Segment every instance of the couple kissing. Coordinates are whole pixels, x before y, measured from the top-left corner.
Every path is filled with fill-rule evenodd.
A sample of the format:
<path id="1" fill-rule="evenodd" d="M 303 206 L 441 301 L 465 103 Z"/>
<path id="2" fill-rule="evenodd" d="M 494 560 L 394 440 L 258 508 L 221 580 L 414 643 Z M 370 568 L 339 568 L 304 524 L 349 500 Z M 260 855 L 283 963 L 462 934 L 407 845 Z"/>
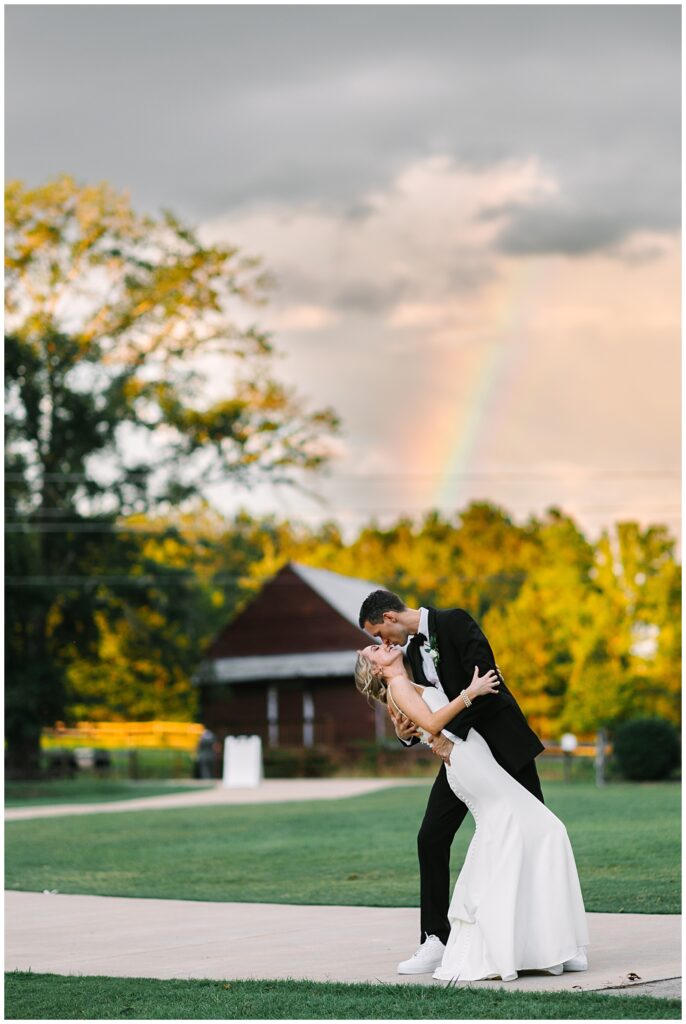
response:
<path id="1" fill-rule="evenodd" d="M 411 957 L 397 965 L 400 974 L 432 973 L 435 979 L 455 983 L 489 979 L 516 980 L 519 970 L 539 970 L 554 974 L 587 969 L 588 934 L 584 906 L 572 849 L 565 826 L 545 805 L 534 758 L 544 749 L 498 670 L 490 644 L 474 619 L 463 609 L 408 608 L 398 595 L 382 589 L 367 596 L 360 609 L 359 624 L 376 642 L 359 651 L 355 668 L 355 684 L 362 694 L 387 706 L 399 740 L 408 747 L 424 739 L 443 762 L 432 788 L 418 836 L 420 879 L 420 946 Z M 469 812 L 477 825 L 451 897 L 450 892 L 450 849 L 454 836 Z"/>

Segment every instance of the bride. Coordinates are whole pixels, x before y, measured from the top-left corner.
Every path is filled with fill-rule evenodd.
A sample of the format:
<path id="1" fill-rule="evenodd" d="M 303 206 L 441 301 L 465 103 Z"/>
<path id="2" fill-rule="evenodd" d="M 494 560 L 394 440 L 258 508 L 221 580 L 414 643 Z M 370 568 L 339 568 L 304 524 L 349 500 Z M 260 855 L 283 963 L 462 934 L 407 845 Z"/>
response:
<path id="1" fill-rule="evenodd" d="M 464 740 L 456 738 L 446 767 L 449 784 L 459 799 L 467 805 L 477 825 L 454 890 L 449 911 L 451 930 L 442 961 L 432 977 L 455 982 L 500 978 L 504 981 L 516 980 L 518 970 L 544 970 L 561 975 L 564 963 L 589 946 L 585 912 L 572 849 L 564 824 L 544 805 L 515 780 L 495 760 L 485 740 L 473 727 Z M 495 691 L 499 681 L 492 670 L 480 678 L 476 667 L 470 687 L 452 701 L 434 687 L 420 687 L 406 675 L 402 648 L 373 644 L 358 653 L 355 675 L 357 688 L 368 697 L 393 706 L 432 739 L 474 699 Z"/>

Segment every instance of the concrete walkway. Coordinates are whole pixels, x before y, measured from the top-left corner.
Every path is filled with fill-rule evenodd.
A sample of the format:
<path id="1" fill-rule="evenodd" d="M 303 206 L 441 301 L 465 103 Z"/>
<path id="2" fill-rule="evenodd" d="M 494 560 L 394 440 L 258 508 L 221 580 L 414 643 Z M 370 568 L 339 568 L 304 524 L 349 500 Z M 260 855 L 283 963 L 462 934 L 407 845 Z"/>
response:
<path id="1" fill-rule="evenodd" d="M 393 787 L 417 784 L 430 788 L 433 778 L 388 779 L 370 778 L 335 778 L 331 779 L 275 779 L 263 781 L 259 786 L 228 789 L 219 784 L 212 788 L 190 792 L 106 802 L 62 804 L 51 804 L 5 809 L 5 821 L 12 821 L 61 816 L 134 811 L 235 804 L 254 804 L 337 799 L 362 795 Z"/>
<path id="2" fill-rule="evenodd" d="M 6 969 L 53 973 L 157 978 L 264 979 L 304 979 L 324 981 L 439 984 L 428 975 L 398 976 L 395 966 L 417 947 L 419 911 L 413 908 L 377 908 L 205 902 L 12 892 L 6 892 Z M 504 987 L 509 991 L 608 990 L 680 995 L 680 975 L 681 916 L 622 914 L 588 914 L 591 943 L 589 971 L 553 976 L 531 972 L 508 984 L 496 981 L 472 983 L 478 987 Z"/>

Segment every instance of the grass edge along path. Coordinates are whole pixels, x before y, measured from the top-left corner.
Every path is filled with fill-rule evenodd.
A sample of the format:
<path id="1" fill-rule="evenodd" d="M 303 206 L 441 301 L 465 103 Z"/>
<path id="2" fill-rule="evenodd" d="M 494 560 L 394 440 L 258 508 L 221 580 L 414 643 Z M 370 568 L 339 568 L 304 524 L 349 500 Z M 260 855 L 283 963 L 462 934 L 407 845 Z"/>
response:
<path id="1" fill-rule="evenodd" d="M 141 781 L 119 780 L 89 780 L 61 781 L 5 782 L 5 808 L 40 808 L 48 806 L 89 803 L 106 803 L 160 796 L 200 792 L 212 787 L 212 782 L 206 785 L 188 784 L 181 780 L 166 781 L 153 779 Z"/>
<path id="2" fill-rule="evenodd" d="M 498 1019 L 681 1019 L 681 1000 L 632 995 L 622 996 L 590 992 L 532 993 L 416 985 L 351 984 L 291 981 L 265 981 L 161 980 L 155 979 L 92 977 L 8 972 L 5 976 L 5 1019 L 254 1019 Z"/>
<path id="3" fill-rule="evenodd" d="M 5 830 L 6 889 L 149 898 L 314 905 L 416 907 L 418 895 L 416 836 L 428 796 L 423 787 L 408 786 L 338 800 L 137 811 L 9 822 Z M 601 790 L 583 783 L 566 786 L 561 783 L 544 786 L 546 801 L 569 828 L 587 911 L 625 913 L 680 913 L 680 787 L 669 784 L 612 786 Z M 457 835 L 452 852 L 453 882 L 474 829 L 469 817 Z M 393 850 L 393 877 L 382 865 Z"/>

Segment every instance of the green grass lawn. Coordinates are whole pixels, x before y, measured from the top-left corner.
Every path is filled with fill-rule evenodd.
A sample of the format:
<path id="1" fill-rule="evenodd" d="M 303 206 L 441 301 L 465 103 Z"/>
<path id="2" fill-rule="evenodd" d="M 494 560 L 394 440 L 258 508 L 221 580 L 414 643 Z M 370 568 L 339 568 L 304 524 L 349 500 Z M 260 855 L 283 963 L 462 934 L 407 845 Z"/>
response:
<path id="1" fill-rule="evenodd" d="M 5 782 L 5 806 L 9 808 L 47 804 L 79 803 L 100 801 L 105 802 L 193 791 L 205 787 L 191 786 L 178 782 L 169 783 L 159 782 L 138 782 L 123 780 L 100 779 L 93 777 L 78 778 L 73 779 Z"/>
<path id="2" fill-rule="evenodd" d="M 648 996 L 611 996 L 593 993 L 528 993 L 418 985 L 385 985 L 267 981 L 164 981 L 145 979 L 65 976 L 14 972 L 5 975 L 5 1013 L 7 1019 L 422 1019 L 681 1019 L 681 1002 L 677 999 L 659 999 Z"/>
<path id="3" fill-rule="evenodd" d="M 131 812 L 9 822 L 6 828 L 6 888 L 10 889 L 203 900 L 337 905 L 418 906 L 416 836 L 429 789 L 415 784 L 344 800 L 250 806 L 223 806 Z M 548 783 L 545 787 L 546 802 L 566 823 L 578 865 L 586 906 L 589 911 L 663 913 L 680 913 L 680 787 L 675 784 L 616 784 L 600 790 L 589 784 Z M 460 867 L 473 829 L 469 817 L 453 842 L 453 879 Z"/>

